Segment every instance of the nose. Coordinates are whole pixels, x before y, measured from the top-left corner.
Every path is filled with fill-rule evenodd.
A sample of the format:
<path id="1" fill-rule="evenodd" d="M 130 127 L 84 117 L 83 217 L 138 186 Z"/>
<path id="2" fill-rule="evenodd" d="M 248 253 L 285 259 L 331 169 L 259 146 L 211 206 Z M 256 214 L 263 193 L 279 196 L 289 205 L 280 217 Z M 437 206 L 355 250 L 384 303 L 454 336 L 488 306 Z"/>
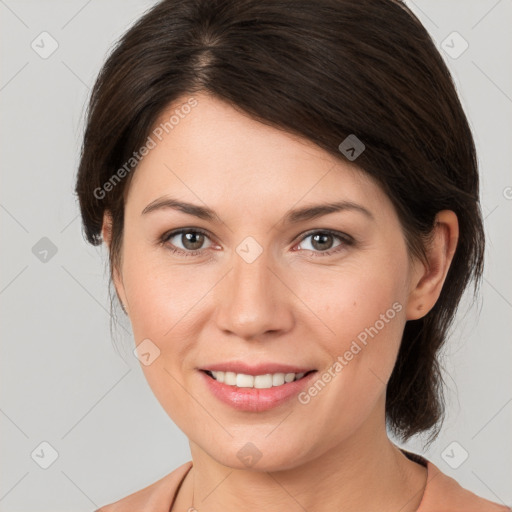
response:
<path id="1" fill-rule="evenodd" d="M 246 340 L 261 339 L 270 335 L 276 336 L 285 333 L 293 327 L 294 320 L 293 309 L 293 294 L 270 260 L 269 251 L 264 250 L 257 259 L 251 262 L 247 262 L 235 252 L 232 261 L 232 267 L 217 288 L 215 315 L 217 327 L 225 333 L 229 333 Z"/>

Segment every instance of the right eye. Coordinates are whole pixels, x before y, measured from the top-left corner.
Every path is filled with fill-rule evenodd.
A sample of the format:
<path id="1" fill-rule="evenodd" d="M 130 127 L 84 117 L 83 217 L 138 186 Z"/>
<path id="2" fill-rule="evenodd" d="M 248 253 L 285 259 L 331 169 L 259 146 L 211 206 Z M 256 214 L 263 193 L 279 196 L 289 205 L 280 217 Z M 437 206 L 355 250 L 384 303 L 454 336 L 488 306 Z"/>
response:
<path id="1" fill-rule="evenodd" d="M 159 241 L 164 245 L 168 245 L 168 247 L 171 252 L 181 254 L 185 256 L 194 256 L 203 252 L 204 247 L 202 247 L 206 239 L 210 240 L 207 233 L 197 228 L 182 228 L 164 234 Z"/>

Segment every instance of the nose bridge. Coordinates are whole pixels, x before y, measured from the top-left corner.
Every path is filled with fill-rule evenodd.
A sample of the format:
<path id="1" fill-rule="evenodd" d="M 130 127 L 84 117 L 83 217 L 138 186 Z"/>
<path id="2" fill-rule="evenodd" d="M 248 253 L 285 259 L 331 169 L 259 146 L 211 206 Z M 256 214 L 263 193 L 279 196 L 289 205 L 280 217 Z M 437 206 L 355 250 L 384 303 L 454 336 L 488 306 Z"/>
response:
<path id="1" fill-rule="evenodd" d="M 233 333 L 240 337 L 251 338 L 261 335 L 268 331 L 282 330 L 291 319 L 291 313 L 286 306 L 286 299 L 279 287 L 283 285 L 271 269 L 273 267 L 271 251 L 256 248 L 250 240 L 246 244 L 242 242 L 233 254 L 231 270 L 223 281 L 223 285 L 217 303 L 217 320 L 219 328 Z"/>
<path id="2" fill-rule="evenodd" d="M 272 275 L 269 268 L 271 264 L 268 252 L 260 254 L 254 261 L 249 261 L 238 255 L 233 257 L 233 269 L 232 276 L 234 288 L 233 292 L 237 294 L 239 299 L 248 298 L 261 294 L 265 294 L 269 292 L 270 282 L 269 276 Z"/>

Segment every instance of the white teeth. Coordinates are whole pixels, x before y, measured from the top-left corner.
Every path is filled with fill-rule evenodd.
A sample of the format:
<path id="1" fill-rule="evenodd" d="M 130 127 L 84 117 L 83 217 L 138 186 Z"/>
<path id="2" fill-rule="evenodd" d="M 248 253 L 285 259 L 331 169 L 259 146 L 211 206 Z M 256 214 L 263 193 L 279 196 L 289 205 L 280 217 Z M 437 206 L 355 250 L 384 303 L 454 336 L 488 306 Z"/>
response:
<path id="1" fill-rule="evenodd" d="M 282 385 L 304 377 L 305 373 L 282 373 L 259 375 L 255 376 L 244 374 L 239 374 L 232 372 L 212 371 L 210 372 L 217 381 L 223 383 L 234 386 L 246 388 L 266 389 Z"/>
<path id="2" fill-rule="evenodd" d="M 236 386 L 239 387 L 254 387 L 254 377 L 249 375 L 241 374 L 236 374 Z"/>
<path id="3" fill-rule="evenodd" d="M 295 374 L 293 373 L 286 373 L 284 377 L 286 383 L 292 382 L 295 378 Z"/>
<path id="4" fill-rule="evenodd" d="M 284 384 L 285 382 L 285 377 L 284 373 L 279 373 L 272 375 L 272 386 L 279 386 Z"/>

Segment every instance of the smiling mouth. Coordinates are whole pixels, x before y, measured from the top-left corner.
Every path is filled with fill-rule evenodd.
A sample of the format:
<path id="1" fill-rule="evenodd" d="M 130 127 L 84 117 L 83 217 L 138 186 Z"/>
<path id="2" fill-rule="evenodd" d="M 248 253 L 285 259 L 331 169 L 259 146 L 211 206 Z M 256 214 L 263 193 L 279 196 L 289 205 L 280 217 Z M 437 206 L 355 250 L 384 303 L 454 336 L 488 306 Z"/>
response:
<path id="1" fill-rule="evenodd" d="M 245 388 L 266 389 L 283 386 L 292 382 L 300 380 L 318 370 L 313 370 L 303 373 L 276 373 L 260 375 L 250 375 L 241 373 L 217 371 L 202 370 L 207 375 L 218 382 L 231 386 L 241 388 Z"/>

